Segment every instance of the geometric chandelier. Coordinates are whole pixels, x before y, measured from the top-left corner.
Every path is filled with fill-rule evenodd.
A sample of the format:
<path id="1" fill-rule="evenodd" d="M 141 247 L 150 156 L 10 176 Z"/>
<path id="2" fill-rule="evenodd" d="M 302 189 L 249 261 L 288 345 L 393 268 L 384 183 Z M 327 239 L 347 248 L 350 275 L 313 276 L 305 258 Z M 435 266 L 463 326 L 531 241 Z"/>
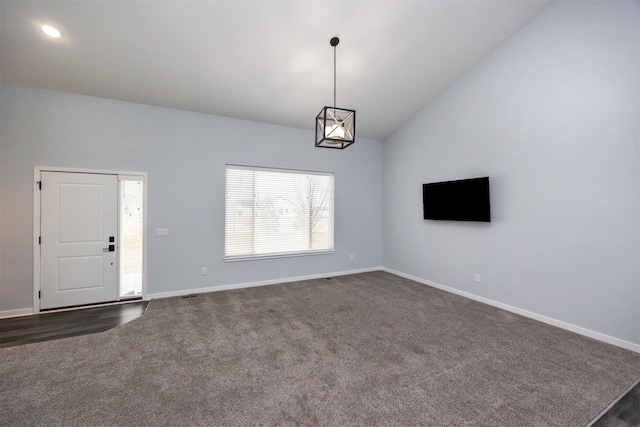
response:
<path id="1" fill-rule="evenodd" d="M 336 47 L 339 42 L 338 37 L 334 37 L 330 40 L 330 44 L 334 49 L 334 107 L 325 106 L 320 112 L 316 118 L 316 132 L 315 143 L 316 147 L 343 149 L 351 145 L 355 142 L 355 110 L 336 108 Z"/>

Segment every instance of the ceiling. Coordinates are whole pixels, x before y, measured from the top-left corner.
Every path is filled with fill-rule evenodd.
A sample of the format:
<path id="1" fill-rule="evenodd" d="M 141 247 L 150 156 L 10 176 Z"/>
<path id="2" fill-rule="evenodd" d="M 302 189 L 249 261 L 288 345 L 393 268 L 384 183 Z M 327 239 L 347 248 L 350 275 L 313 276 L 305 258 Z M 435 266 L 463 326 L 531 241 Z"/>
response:
<path id="1" fill-rule="evenodd" d="M 333 50 L 328 41 L 334 36 L 341 38 L 337 50 L 337 107 L 357 110 L 357 137 L 383 140 L 452 83 L 521 28 L 554 0 L 394 0 L 374 1 L 341 0 L 335 1 L 273 0 L 57 1 L 0 0 L 0 77 L 3 82 L 225 116 L 305 129 L 314 129 L 316 114 L 325 106 L 333 106 Z M 56 40 L 48 38 L 39 28 L 44 23 L 56 26 L 63 36 Z"/>

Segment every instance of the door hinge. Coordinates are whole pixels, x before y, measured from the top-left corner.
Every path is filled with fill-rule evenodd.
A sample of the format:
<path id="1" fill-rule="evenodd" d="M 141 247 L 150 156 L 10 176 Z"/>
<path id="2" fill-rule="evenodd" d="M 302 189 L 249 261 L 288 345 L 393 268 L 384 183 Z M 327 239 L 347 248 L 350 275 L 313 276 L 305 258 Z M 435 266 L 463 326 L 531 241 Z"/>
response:
<path id="1" fill-rule="evenodd" d="M 41 299 L 41 291 L 39 291 L 38 296 L 39 299 Z"/>
<path id="2" fill-rule="evenodd" d="M 41 246 L 41 236 L 39 236 L 39 243 Z"/>
<path id="3" fill-rule="evenodd" d="M 40 191 L 42 188 L 42 181 L 37 181 L 37 183 Z"/>

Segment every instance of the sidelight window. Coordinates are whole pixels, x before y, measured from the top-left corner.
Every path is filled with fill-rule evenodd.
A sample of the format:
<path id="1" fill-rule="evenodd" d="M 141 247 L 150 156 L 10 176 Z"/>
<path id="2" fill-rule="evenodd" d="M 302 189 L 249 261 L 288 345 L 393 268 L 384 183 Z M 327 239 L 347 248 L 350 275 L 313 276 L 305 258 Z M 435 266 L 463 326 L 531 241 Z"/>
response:
<path id="1" fill-rule="evenodd" d="M 120 177 L 120 201 L 119 205 L 120 213 L 120 252 L 120 268 L 119 293 L 121 298 L 138 297 L 142 295 L 143 257 L 143 209 L 144 181 L 133 177 Z"/>

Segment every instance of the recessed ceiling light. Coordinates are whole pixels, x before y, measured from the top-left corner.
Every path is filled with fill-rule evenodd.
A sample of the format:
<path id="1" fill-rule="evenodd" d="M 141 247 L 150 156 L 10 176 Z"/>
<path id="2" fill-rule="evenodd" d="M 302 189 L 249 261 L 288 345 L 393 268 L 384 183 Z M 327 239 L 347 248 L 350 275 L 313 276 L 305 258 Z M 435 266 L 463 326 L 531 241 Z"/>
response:
<path id="1" fill-rule="evenodd" d="M 41 28 L 44 33 L 48 36 L 52 38 L 60 38 L 61 34 L 59 30 L 58 30 L 52 26 L 48 25 L 42 25 Z"/>

